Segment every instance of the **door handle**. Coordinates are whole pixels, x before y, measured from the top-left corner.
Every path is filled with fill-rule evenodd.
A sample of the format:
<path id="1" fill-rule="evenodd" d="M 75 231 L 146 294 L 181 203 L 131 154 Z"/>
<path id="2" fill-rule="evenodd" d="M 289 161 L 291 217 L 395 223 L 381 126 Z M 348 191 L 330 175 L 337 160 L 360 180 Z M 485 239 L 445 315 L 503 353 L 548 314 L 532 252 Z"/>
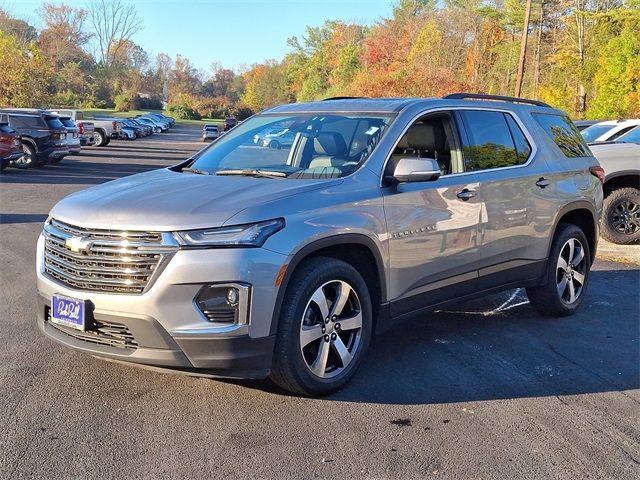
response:
<path id="1" fill-rule="evenodd" d="M 543 177 L 540 177 L 538 181 L 537 180 L 536 185 L 543 189 L 550 185 L 550 181 Z"/>
<path id="2" fill-rule="evenodd" d="M 457 197 L 464 201 L 466 201 L 476 196 L 476 191 L 471 189 L 466 188 L 457 194 Z"/>

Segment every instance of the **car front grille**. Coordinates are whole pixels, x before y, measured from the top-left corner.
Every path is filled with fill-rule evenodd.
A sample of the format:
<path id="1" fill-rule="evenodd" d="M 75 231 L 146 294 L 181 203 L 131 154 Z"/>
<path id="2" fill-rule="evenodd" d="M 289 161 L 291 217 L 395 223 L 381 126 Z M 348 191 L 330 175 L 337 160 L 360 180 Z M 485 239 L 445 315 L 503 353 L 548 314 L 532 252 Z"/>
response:
<path id="1" fill-rule="evenodd" d="M 161 269 L 178 247 L 172 237 L 167 233 L 95 229 L 85 228 L 71 225 L 52 218 L 44 227 L 43 234 L 45 238 L 44 257 L 44 272 L 51 278 L 72 289 L 110 293 L 141 294 L 149 287 L 154 276 Z"/>
<path id="2" fill-rule="evenodd" d="M 138 348 L 138 344 L 133 335 L 126 325 L 110 322 L 93 320 L 91 328 L 84 331 L 66 327 L 50 322 L 50 308 L 46 307 L 45 317 L 47 322 L 54 328 L 63 333 L 78 340 L 128 350 L 134 350 Z"/>

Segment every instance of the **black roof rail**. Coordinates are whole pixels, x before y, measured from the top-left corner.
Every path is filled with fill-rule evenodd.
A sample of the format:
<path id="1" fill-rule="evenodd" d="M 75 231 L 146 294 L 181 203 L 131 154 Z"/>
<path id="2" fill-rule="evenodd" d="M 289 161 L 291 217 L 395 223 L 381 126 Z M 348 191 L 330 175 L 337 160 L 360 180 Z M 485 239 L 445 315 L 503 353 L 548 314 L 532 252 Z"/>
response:
<path id="1" fill-rule="evenodd" d="M 339 100 L 358 99 L 365 99 L 369 97 L 355 96 L 336 96 L 334 97 L 330 97 L 322 99 L 321 101 Z"/>
<path id="2" fill-rule="evenodd" d="M 443 99 L 468 99 L 491 100 L 503 101 L 507 102 L 527 104 L 549 108 L 554 108 L 545 102 L 515 97 L 485 94 L 469 93 L 453 93 L 443 97 Z"/>

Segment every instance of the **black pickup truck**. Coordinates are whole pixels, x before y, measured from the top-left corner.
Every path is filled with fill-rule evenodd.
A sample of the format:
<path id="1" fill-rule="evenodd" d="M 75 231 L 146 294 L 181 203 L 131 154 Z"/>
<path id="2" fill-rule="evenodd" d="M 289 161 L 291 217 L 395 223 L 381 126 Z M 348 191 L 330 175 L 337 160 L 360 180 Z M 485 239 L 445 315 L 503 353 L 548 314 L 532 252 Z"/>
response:
<path id="1" fill-rule="evenodd" d="M 0 123 L 6 123 L 20 134 L 24 155 L 19 159 L 13 162 L 18 168 L 26 168 L 43 165 L 49 162 L 54 163 L 59 161 L 70 153 L 66 142 L 66 129 L 57 116 L 38 109 L 0 109 Z"/>

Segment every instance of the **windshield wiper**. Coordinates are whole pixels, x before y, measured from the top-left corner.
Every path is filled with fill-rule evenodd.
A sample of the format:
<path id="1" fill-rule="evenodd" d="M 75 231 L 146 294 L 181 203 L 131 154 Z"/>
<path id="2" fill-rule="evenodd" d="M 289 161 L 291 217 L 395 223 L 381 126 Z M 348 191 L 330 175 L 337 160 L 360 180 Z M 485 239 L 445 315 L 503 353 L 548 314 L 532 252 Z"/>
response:
<path id="1" fill-rule="evenodd" d="M 210 175 L 210 173 L 208 171 L 202 170 L 195 168 L 189 167 L 185 167 L 181 169 L 181 172 L 187 173 L 191 173 L 203 175 Z"/>
<path id="2" fill-rule="evenodd" d="M 287 173 L 278 171 L 274 171 L 255 169 L 226 169 L 224 170 L 220 170 L 216 172 L 216 175 L 226 175 L 249 176 L 261 177 L 274 178 L 287 178 Z"/>

